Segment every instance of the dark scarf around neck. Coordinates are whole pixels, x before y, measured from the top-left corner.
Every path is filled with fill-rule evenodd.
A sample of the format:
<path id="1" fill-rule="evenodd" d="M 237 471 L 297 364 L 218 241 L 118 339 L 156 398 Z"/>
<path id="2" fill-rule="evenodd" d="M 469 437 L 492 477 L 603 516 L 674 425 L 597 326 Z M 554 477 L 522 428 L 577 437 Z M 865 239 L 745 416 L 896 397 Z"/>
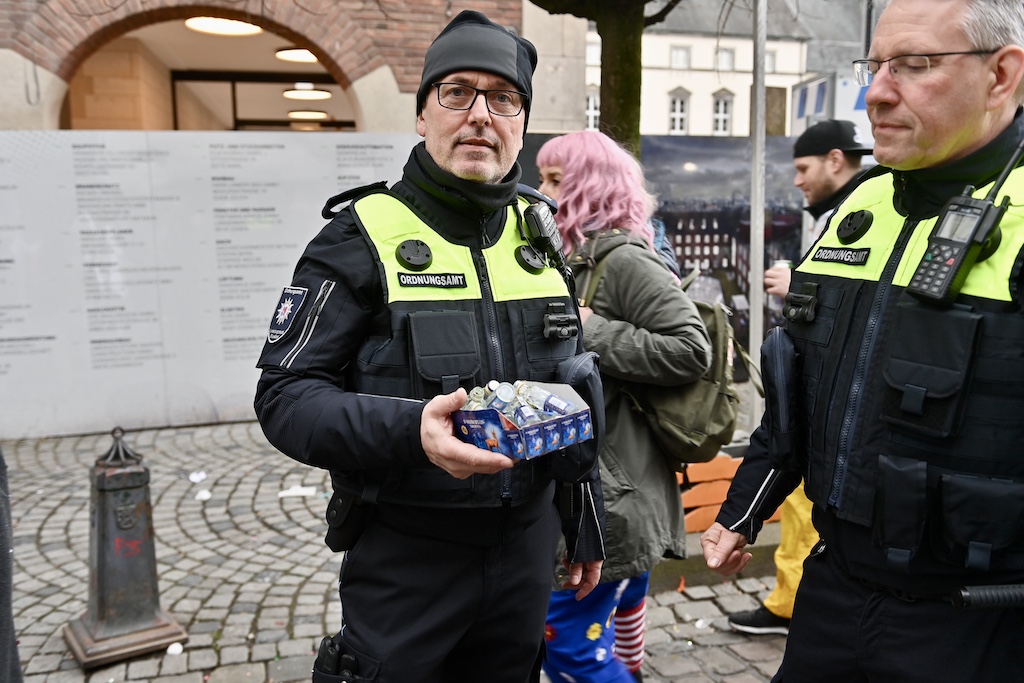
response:
<path id="1" fill-rule="evenodd" d="M 439 167 L 427 151 L 424 142 L 420 142 L 414 149 L 404 170 L 406 179 L 444 203 L 459 206 L 464 210 L 467 203 L 483 214 L 489 214 L 515 201 L 518 183 L 521 177 L 521 167 L 516 161 L 508 174 L 498 183 L 485 183 L 462 179 Z"/>

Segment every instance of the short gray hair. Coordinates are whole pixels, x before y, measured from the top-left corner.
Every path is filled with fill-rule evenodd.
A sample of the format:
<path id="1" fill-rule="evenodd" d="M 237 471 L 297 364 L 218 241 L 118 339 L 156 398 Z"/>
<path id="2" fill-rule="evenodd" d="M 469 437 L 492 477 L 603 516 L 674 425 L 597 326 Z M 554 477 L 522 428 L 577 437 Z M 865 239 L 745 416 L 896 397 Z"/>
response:
<path id="1" fill-rule="evenodd" d="M 961 27 L 972 48 L 976 50 L 984 50 L 997 49 L 1009 45 L 1024 47 L 1024 3 L 1020 0 L 968 0 Z M 874 6 L 879 12 L 889 5 L 891 0 L 874 0 Z M 1024 78 L 1016 92 L 1016 102 L 1024 101 Z"/>

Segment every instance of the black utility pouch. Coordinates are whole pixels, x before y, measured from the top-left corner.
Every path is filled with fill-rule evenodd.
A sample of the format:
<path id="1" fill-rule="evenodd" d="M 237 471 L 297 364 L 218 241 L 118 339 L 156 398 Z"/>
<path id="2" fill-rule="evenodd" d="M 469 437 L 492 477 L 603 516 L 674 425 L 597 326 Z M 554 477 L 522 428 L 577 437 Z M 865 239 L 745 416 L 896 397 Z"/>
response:
<path id="1" fill-rule="evenodd" d="M 379 674 L 380 666 L 379 661 L 362 653 L 358 653 L 345 642 L 343 637 L 340 633 L 332 637 L 325 637 L 321 642 L 312 670 L 312 683 L 354 683 L 376 681 Z"/>
<path id="2" fill-rule="evenodd" d="M 941 524 L 933 525 L 932 544 L 937 557 L 970 570 L 988 571 L 997 563 L 1003 551 L 1010 550 L 1018 553 L 1024 550 L 1024 483 L 1009 480 L 957 474 L 943 474 L 940 478 L 939 494 L 941 507 Z"/>
<path id="3" fill-rule="evenodd" d="M 351 493 L 335 491 L 332 496 L 327 508 L 326 515 L 328 530 L 325 536 L 325 543 L 334 552 L 349 550 L 353 547 L 369 523 L 374 506 L 364 502 L 356 495 Z"/>
<path id="4" fill-rule="evenodd" d="M 909 572 L 909 563 L 919 550 L 922 544 L 928 508 L 927 466 L 925 462 L 904 457 L 882 454 L 878 461 L 878 478 L 875 499 L 875 521 L 873 533 L 874 541 L 885 550 L 888 566 L 895 571 Z"/>
<path id="5" fill-rule="evenodd" d="M 605 419 L 603 385 L 599 370 L 599 357 L 597 353 L 588 351 L 564 360 L 560 363 L 556 371 L 556 382 L 571 386 L 589 406 L 594 437 L 588 440 L 572 445 L 550 454 L 551 476 L 558 481 L 572 483 L 579 481 L 596 465 L 601 442 L 605 429 Z"/>
<path id="6" fill-rule="evenodd" d="M 472 381 L 480 370 L 480 351 L 477 342 L 478 326 L 473 313 L 468 311 L 422 311 L 409 314 L 409 332 L 418 380 L 414 377 L 416 389 L 421 397 L 431 397 L 441 393 L 450 393 L 456 390 L 462 383 Z"/>
<path id="7" fill-rule="evenodd" d="M 883 372 L 887 385 L 883 398 L 880 418 L 896 427 L 912 433 L 939 438 L 949 437 L 957 432 L 962 414 L 965 391 L 971 369 L 982 316 L 963 308 L 939 309 L 912 303 L 900 305 L 897 309 L 890 350 L 883 360 Z"/>

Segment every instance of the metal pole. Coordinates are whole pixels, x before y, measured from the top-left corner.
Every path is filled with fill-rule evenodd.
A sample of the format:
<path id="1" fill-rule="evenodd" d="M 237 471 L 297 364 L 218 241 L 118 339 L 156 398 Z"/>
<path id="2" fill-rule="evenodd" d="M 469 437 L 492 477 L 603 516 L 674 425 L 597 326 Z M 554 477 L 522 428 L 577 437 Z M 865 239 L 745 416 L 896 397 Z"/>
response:
<path id="1" fill-rule="evenodd" d="M 863 53 L 866 57 L 869 53 L 873 34 L 874 17 L 873 19 L 873 6 L 874 0 L 865 0 L 865 15 L 864 38 L 864 48 Z"/>
<path id="2" fill-rule="evenodd" d="M 752 118 L 750 131 L 752 151 L 750 219 L 750 263 L 748 283 L 750 314 L 748 347 L 755 363 L 759 363 L 759 351 L 764 337 L 764 260 L 766 137 L 766 94 L 764 70 L 764 59 L 767 31 L 767 13 L 766 0 L 756 0 L 754 4 L 754 50 Z M 763 400 L 754 392 L 750 392 L 753 398 L 751 431 L 760 421 L 763 410 Z"/>

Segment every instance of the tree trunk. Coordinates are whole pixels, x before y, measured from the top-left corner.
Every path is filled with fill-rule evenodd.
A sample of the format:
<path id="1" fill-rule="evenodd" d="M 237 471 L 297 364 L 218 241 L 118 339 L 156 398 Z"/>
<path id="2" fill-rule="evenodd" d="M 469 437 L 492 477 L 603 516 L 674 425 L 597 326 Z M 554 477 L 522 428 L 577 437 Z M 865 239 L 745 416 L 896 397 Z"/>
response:
<path id="1" fill-rule="evenodd" d="M 602 11 L 595 16 L 596 27 L 602 41 L 601 62 L 600 111 L 600 130 L 622 144 L 639 158 L 640 152 L 641 52 L 641 44 L 644 26 L 644 3 L 640 0 L 623 0 L 607 11 Z"/>

